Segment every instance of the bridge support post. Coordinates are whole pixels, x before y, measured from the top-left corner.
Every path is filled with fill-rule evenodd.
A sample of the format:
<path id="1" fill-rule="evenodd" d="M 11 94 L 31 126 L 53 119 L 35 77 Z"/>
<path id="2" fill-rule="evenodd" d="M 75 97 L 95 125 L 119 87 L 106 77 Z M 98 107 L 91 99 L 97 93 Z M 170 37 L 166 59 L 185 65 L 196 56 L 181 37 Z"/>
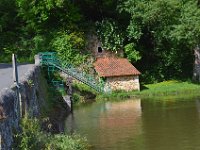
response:
<path id="1" fill-rule="evenodd" d="M 35 55 L 35 64 L 36 66 L 40 66 L 41 64 L 41 60 L 39 59 L 41 59 L 39 54 Z"/>

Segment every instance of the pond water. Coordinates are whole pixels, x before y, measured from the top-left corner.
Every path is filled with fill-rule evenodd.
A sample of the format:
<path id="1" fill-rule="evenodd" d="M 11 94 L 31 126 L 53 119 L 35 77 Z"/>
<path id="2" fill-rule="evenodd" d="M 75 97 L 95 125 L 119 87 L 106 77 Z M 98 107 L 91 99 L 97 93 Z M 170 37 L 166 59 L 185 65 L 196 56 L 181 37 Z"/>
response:
<path id="1" fill-rule="evenodd" d="M 152 100 L 142 100 L 137 99 L 133 100 L 129 100 L 117 102 L 94 103 L 83 107 L 76 108 L 73 115 L 71 115 L 66 119 L 65 126 L 66 132 L 70 133 L 74 132 L 86 137 L 91 145 L 93 145 L 92 149 L 97 150 L 200 150 L 200 99 L 181 101 L 156 102 Z"/>

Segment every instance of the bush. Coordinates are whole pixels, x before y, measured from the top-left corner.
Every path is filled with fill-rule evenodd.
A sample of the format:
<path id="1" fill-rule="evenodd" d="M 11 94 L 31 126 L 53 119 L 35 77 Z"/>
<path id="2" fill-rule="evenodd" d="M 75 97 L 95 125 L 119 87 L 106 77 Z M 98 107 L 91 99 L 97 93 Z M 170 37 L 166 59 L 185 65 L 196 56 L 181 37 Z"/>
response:
<path id="1" fill-rule="evenodd" d="M 80 83 L 76 82 L 78 83 L 73 83 L 73 85 L 72 85 L 74 89 L 78 90 L 79 91 L 84 94 L 88 94 L 89 93 L 95 95 L 99 94 L 95 91 L 95 90 L 88 86 L 82 83 Z"/>
<path id="2" fill-rule="evenodd" d="M 81 137 L 77 135 L 70 136 L 62 134 L 60 134 L 54 135 L 45 133 L 41 131 L 40 123 L 39 122 L 36 118 L 30 119 L 26 117 L 21 121 L 21 126 L 22 132 L 16 135 L 15 136 L 14 141 L 15 139 L 15 142 L 13 146 L 14 149 L 25 150 L 71 150 L 85 150 L 89 149 L 89 146 L 86 139 Z"/>
<path id="3" fill-rule="evenodd" d="M 80 103 L 82 98 L 81 97 L 79 94 L 75 93 L 73 93 L 72 98 L 73 102 L 76 103 Z"/>
<path id="4" fill-rule="evenodd" d="M 16 135 L 15 136 L 15 142 L 14 147 L 15 149 L 32 150 L 42 149 L 46 142 L 45 139 L 47 138 L 43 138 L 43 135 L 41 131 L 40 132 L 40 128 L 39 121 L 38 120 L 34 118 L 35 119 L 28 119 L 26 116 L 21 122 L 21 126 L 22 132 Z"/>
<path id="5" fill-rule="evenodd" d="M 89 149 L 89 145 L 87 144 L 87 140 L 85 138 L 81 138 L 81 137 L 77 135 L 69 136 L 62 134 L 58 135 L 55 135 L 51 140 L 48 146 L 48 148 L 52 149 L 61 150 L 85 150 Z"/>

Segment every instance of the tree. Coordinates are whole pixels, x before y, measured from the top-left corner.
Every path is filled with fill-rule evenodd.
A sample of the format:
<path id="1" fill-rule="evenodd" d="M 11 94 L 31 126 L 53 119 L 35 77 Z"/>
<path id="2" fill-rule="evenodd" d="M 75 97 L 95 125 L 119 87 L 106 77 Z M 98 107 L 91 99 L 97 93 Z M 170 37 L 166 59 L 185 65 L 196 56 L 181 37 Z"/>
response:
<path id="1" fill-rule="evenodd" d="M 125 48 L 124 46 L 126 56 L 130 62 L 136 62 L 141 59 L 141 57 L 139 53 L 140 52 L 136 50 L 134 43 L 130 43 L 126 45 L 125 44 Z"/>
<path id="2" fill-rule="evenodd" d="M 17 13 L 16 9 L 15 0 L 11 0 L 9 1 L 5 0 L 1 0 L 0 3 L 0 56 L 4 56 L 1 58 L 5 57 L 5 53 L 10 54 L 16 49 L 13 49 L 12 45 L 16 43 L 15 42 L 18 36 L 16 33 L 17 27 L 19 27 L 18 22 L 19 24 L 19 21 L 16 15 Z"/>
<path id="3" fill-rule="evenodd" d="M 59 57 L 62 62 L 62 63 L 67 64 L 72 64 L 76 66 L 77 66 L 83 63 L 85 60 L 87 56 L 83 53 L 81 53 L 81 49 L 85 48 L 84 47 L 84 39 L 83 34 L 74 32 L 70 33 L 69 31 L 63 31 L 63 32 L 56 33 L 58 34 L 52 40 L 52 46 L 57 53 Z"/>
<path id="4" fill-rule="evenodd" d="M 39 1 L 31 0 L 16 0 L 16 1 L 18 8 L 18 15 L 24 20 L 24 24 L 27 31 L 30 33 L 34 32 L 35 33 L 43 33 L 45 32 L 51 28 L 56 26 L 59 27 L 69 27 L 80 21 L 81 17 L 80 13 L 78 12 L 78 8 L 73 5 L 74 4 L 69 1 L 57 0 L 37 0 Z"/>
<path id="5" fill-rule="evenodd" d="M 161 80 L 180 77 L 180 78 L 187 77 L 191 76 L 192 68 L 193 54 L 193 50 L 199 42 L 200 30 L 200 20 L 199 16 L 200 14 L 200 10 L 197 4 L 197 1 L 193 0 L 186 1 L 168 0 L 125 0 L 119 7 L 120 12 L 125 11 L 131 15 L 130 23 L 127 29 L 129 40 L 133 42 L 140 51 L 142 58 L 139 63 L 142 69 L 141 71 L 146 73 L 145 79 L 148 79 L 149 74 L 153 74 L 154 78 Z"/>
<path id="6" fill-rule="evenodd" d="M 81 21 L 82 17 L 78 10 L 78 9 L 74 4 L 69 1 L 57 0 L 37 0 L 39 1 L 31 0 L 16 0 L 18 15 L 17 13 L 18 16 L 21 20 L 21 27 L 19 28 L 20 38 L 18 41 L 18 46 L 20 50 L 24 52 L 24 56 L 30 56 L 32 57 L 37 53 L 41 51 L 52 51 L 53 49 L 52 45 L 50 43 L 57 33 L 63 30 L 67 30 L 71 32 L 76 31 L 78 32 L 78 23 Z"/>
<path id="7" fill-rule="evenodd" d="M 118 5 L 118 0 L 76 0 L 75 3 L 80 7 L 82 15 L 83 13 L 84 15 L 87 20 L 100 21 L 104 19 L 105 18 L 110 18 L 117 19 L 119 17 L 119 13 L 116 11 L 117 3 Z"/>
<path id="8" fill-rule="evenodd" d="M 110 19 L 105 19 L 100 22 L 96 22 L 97 32 L 97 34 L 101 41 L 104 49 L 114 51 L 121 50 L 123 46 L 123 42 L 124 40 L 123 35 L 119 28 L 118 27 L 117 23 L 114 21 Z"/>

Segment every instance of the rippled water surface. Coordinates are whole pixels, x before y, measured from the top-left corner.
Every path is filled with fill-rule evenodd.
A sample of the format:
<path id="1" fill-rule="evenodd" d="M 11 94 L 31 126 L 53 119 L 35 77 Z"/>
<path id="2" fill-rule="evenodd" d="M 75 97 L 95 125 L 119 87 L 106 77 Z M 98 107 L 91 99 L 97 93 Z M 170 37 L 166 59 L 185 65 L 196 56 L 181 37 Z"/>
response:
<path id="1" fill-rule="evenodd" d="M 200 100 L 196 99 L 195 100 L 181 101 L 176 102 L 172 101 L 164 102 L 156 102 L 152 100 L 131 100 L 116 102 L 96 103 L 75 109 L 74 114 L 69 116 L 66 120 L 65 124 L 67 132 L 71 133 L 75 132 L 87 137 L 88 141 L 92 145 L 94 150 L 200 150 Z"/>

